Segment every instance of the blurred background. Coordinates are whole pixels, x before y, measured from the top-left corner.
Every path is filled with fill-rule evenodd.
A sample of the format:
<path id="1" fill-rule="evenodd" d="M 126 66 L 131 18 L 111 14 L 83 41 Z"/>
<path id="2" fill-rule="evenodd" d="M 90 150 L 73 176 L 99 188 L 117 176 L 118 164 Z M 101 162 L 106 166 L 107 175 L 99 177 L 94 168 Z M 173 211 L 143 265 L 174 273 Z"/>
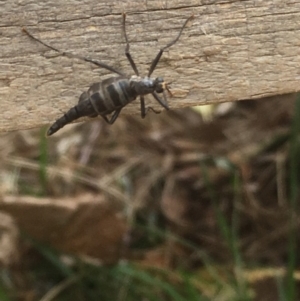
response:
<path id="1" fill-rule="evenodd" d="M 45 138 L 46 128 L 1 134 L 0 145 L 0 234 L 0 301 L 99 300 L 265 300 L 299 300 L 298 290 L 300 277 L 298 251 L 299 233 L 300 97 L 294 94 L 269 98 L 174 110 L 159 114 L 149 113 L 145 119 L 135 116 L 121 115 L 113 126 L 108 125 L 100 118 L 87 122 L 68 125 L 49 138 Z"/>

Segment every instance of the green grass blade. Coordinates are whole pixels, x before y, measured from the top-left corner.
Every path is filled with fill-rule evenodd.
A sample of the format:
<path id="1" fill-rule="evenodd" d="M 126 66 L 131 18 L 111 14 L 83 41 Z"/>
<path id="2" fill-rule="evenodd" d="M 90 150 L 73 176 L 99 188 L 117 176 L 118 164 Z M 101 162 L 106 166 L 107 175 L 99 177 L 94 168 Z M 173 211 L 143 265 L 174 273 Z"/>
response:
<path id="1" fill-rule="evenodd" d="M 39 177 L 41 189 L 40 195 L 46 195 L 47 193 L 47 182 L 48 184 L 47 175 L 48 153 L 47 146 L 47 139 L 45 135 L 46 131 L 46 127 L 43 127 L 40 132 L 40 138 L 39 151 L 40 149 L 39 158 Z"/>
<path id="2" fill-rule="evenodd" d="M 12 301 L 8 296 L 6 292 L 6 290 L 3 284 L 3 282 L 2 284 L 0 280 L 0 300 L 3 301 Z"/>
<path id="3" fill-rule="evenodd" d="M 300 93 L 298 96 L 295 106 L 295 114 L 293 120 L 291 131 L 290 150 L 290 178 L 290 210 L 289 227 L 288 250 L 288 264 L 287 279 L 285 295 L 287 301 L 292 301 L 296 300 L 296 283 L 294 277 L 294 273 L 296 266 L 297 240 L 297 236 L 296 229 L 298 209 L 297 202 L 299 191 L 298 185 L 299 181 L 299 168 L 300 158 L 299 151 L 300 149 L 299 144 L 300 122 Z"/>

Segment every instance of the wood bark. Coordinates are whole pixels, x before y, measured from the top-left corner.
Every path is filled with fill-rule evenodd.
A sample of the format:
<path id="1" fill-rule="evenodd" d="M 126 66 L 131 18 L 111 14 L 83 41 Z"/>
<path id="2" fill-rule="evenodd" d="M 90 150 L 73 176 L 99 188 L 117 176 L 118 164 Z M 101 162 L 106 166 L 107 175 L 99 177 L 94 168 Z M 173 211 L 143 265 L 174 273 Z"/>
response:
<path id="1" fill-rule="evenodd" d="M 169 99 L 170 107 L 174 108 L 246 99 L 252 99 L 299 91 L 300 63 L 300 25 L 299 21 L 300 7 L 300 0 L 219 0 L 167 0 L 163 1 L 149 0 L 114 1 L 94 0 L 79 1 L 73 0 L 60 1 L 56 0 L 37 1 L 23 0 L 1 0 L 0 13 L 0 131 L 6 131 L 38 127 L 52 122 L 72 106 L 76 104 L 81 93 L 93 83 L 112 75 L 107 71 L 85 62 L 60 56 L 32 40 L 21 31 L 23 26 L 36 36 L 48 43 L 60 49 L 99 60 L 123 70 L 129 75 L 133 74 L 124 54 L 125 45 L 121 27 L 122 21 L 121 12 L 127 12 L 127 30 L 131 46 L 130 50 L 141 74 L 145 74 L 152 60 L 158 51 L 177 35 L 182 23 L 192 14 L 196 15 L 194 19 L 184 31 L 178 43 L 165 52 L 153 76 L 161 76 L 170 83 L 174 97 Z M 136 101 L 124 108 L 123 113 L 140 113 L 140 104 Z M 157 109 L 161 109 L 159 105 L 149 97 L 147 101 Z"/>

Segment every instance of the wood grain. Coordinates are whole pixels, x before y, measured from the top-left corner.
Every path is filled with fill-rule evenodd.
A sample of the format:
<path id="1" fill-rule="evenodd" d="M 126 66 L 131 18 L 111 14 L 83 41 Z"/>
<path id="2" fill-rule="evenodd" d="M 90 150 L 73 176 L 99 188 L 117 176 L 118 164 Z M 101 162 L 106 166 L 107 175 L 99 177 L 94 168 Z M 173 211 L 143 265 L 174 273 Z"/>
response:
<path id="1" fill-rule="evenodd" d="M 169 100 L 171 108 L 256 98 L 299 91 L 300 61 L 300 0 L 285 0 L 219 1 L 215 0 L 115 1 L 92 0 L 80 1 L 73 0 L 55 1 L 6 0 L 0 4 L 0 131 L 6 131 L 38 127 L 52 122 L 70 107 L 76 104 L 81 93 L 91 84 L 109 76 L 108 72 L 83 61 L 61 57 L 30 39 L 21 30 L 23 26 L 38 37 L 56 47 L 77 54 L 100 60 L 123 70 L 131 76 L 132 72 L 124 54 L 124 40 L 121 29 L 122 12 L 127 11 L 127 28 L 131 46 L 131 52 L 142 74 L 146 74 L 147 69 L 159 48 L 164 46 L 175 36 L 185 20 L 193 13 L 196 17 L 185 30 L 179 42 L 164 54 L 154 75 L 164 77 L 167 82 L 171 82 L 171 87 L 174 97 Z M 135 101 L 124 109 L 123 113 L 139 113 L 139 103 Z M 161 108 L 149 97 L 147 101 L 154 102 L 155 108 Z"/>

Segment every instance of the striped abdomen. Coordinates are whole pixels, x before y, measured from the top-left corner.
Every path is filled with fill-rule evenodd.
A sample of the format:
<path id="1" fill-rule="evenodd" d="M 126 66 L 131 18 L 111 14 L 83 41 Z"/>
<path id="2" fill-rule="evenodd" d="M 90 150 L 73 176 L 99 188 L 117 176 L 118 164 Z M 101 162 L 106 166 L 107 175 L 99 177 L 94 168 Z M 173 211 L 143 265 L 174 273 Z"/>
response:
<path id="1" fill-rule="evenodd" d="M 94 83 L 88 90 L 88 91 L 81 94 L 78 104 L 72 108 L 60 118 L 54 122 L 52 126 L 48 129 L 47 134 L 49 136 L 53 134 L 67 124 L 83 116 L 95 117 L 100 114 L 104 116 L 113 112 L 123 107 L 132 101 L 136 99 L 137 95 L 136 91 L 130 87 L 130 83 L 128 79 L 124 77 L 112 77 L 98 83 Z"/>

